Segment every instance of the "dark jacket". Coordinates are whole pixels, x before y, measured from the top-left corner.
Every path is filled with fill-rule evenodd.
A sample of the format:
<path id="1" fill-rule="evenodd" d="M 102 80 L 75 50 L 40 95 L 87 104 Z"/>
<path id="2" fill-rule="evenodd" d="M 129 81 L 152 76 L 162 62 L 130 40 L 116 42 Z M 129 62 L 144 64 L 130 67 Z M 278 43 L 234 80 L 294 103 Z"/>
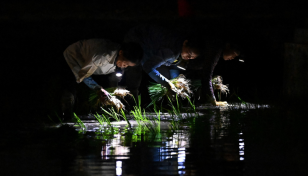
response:
<path id="1" fill-rule="evenodd" d="M 211 82 L 214 70 L 218 62 L 222 57 L 222 53 L 225 43 L 219 40 L 211 40 L 206 42 L 205 46 L 205 50 L 203 56 L 195 60 L 191 60 L 189 61 L 188 70 L 199 70 L 198 72 L 201 76 L 202 91 L 202 95 L 203 101 L 210 102 L 214 100 L 216 100 L 214 93 L 213 87 L 212 86 L 212 82 Z"/>
<path id="2" fill-rule="evenodd" d="M 165 86 L 168 86 L 168 83 L 164 81 L 164 77 L 160 77 L 160 73 L 155 69 L 163 65 L 170 66 L 180 55 L 182 47 L 184 41 L 184 37 L 175 32 L 167 30 L 161 27 L 153 25 L 143 25 L 132 28 L 125 36 L 124 42 L 135 42 L 140 44 L 144 52 L 143 57 L 141 63 L 144 71 L 153 79 L 157 82 Z"/>

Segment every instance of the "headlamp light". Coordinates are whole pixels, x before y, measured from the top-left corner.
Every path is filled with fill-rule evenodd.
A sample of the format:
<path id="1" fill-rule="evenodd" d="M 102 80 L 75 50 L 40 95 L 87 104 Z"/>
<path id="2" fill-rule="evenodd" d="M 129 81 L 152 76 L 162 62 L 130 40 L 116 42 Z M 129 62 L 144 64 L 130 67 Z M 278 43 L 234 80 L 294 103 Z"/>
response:
<path id="1" fill-rule="evenodd" d="M 117 77 L 121 77 L 122 75 L 122 69 L 120 67 L 116 67 L 116 71 L 115 69 L 116 75 Z"/>
<path id="2" fill-rule="evenodd" d="M 239 62 L 245 62 L 245 55 L 241 54 L 238 59 Z"/>
<path id="3" fill-rule="evenodd" d="M 189 61 L 181 60 L 177 65 L 178 68 L 184 70 L 186 70 L 188 62 Z"/>

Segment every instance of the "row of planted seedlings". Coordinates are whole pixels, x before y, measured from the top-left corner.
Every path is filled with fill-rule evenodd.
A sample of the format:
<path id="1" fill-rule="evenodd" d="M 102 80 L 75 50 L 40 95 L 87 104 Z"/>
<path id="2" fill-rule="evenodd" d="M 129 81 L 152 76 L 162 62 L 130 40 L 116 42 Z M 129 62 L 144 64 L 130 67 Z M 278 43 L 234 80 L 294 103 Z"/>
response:
<path id="1" fill-rule="evenodd" d="M 146 108 L 148 111 L 141 107 L 141 96 L 138 97 L 138 103 L 129 113 L 125 113 L 122 109 L 124 106 L 119 99 L 125 101 L 124 97 L 128 95 L 132 96 L 127 90 L 119 88 L 111 88 L 107 90 L 111 95 L 111 99 L 107 101 L 105 100 L 101 102 L 96 93 L 91 94 L 90 101 L 94 102 L 94 104 L 111 105 L 115 108 L 105 109 L 101 107 L 104 113 L 94 115 L 100 124 L 100 131 L 108 131 L 111 135 L 120 131 L 110 121 L 121 121 L 125 120 L 126 123 L 125 132 L 134 134 L 134 137 L 141 138 L 146 137 L 155 138 L 160 137 L 161 131 L 162 111 L 167 112 L 168 119 L 164 119 L 162 120 L 168 124 L 168 130 L 174 132 L 183 129 L 183 125 L 189 123 L 194 123 L 194 119 L 199 116 L 196 111 L 195 104 L 191 102 L 190 97 L 193 93 L 191 87 L 190 80 L 186 79 L 184 75 L 180 75 L 170 81 L 178 88 L 174 90 L 176 94 L 172 101 L 167 94 L 168 89 L 156 83 L 151 84 L 148 88 L 150 97 L 152 101 Z M 190 105 L 189 109 L 183 109 L 178 98 L 187 99 Z M 160 110 L 156 110 L 158 106 L 155 104 L 159 101 L 163 102 L 163 99 L 167 99 L 169 107 L 166 108 L 161 105 Z M 129 120 L 136 123 L 132 125 Z M 83 121 L 77 119 L 78 123 Z M 149 114 L 151 111 L 153 115 Z M 83 127 L 85 125 L 79 124 Z M 196 88 L 198 86 L 192 86 Z"/>
<path id="2" fill-rule="evenodd" d="M 145 109 L 141 107 L 141 97 L 139 96 L 138 105 L 133 107 L 129 114 L 125 113 L 123 109 L 117 111 L 112 107 L 107 109 L 101 108 L 104 113 L 99 114 L 97 113 L 94 115 L 99 124 L 99 128 L 96 132 L 97 136 L 101 136 L 105 139 L 112 139 L 114 135 L 120 132 L 125 133 L 122 135 L 132 135 L 132 142 L 143 141 L 160 141 L 161 137 L 161 117 L 163 109 L 168 112 L 168 119 L 163 120 L 168 124 L 168 131 L 173 132 L 178 132 L 183 129 L 183 125 L 188 123 L 193 124 L 195 120 L 199 115 L 196 111 L 194 103 L 187 96 L 187 99 L 191 107 L 188 109 L 183 109 L 179 101 L 177 96 L 175 96 L 175 102 L 168 98 L 169 104 L 169 108 L 160 107 L 159 111 L 155 103 L 153 103 L 152 113 L 154 110 L 154 116 L 147 113 Z M 80 127 L 80 132 L 87 131 L 86 126 L 79 117 L 75 114 L 76 121 L 76 125 Z M 119 122 L 126 122 L 124 129 L 120 129 L 111 123 L 114 121 Z M 137 123 L 131 124 L 132 121 Z"/>

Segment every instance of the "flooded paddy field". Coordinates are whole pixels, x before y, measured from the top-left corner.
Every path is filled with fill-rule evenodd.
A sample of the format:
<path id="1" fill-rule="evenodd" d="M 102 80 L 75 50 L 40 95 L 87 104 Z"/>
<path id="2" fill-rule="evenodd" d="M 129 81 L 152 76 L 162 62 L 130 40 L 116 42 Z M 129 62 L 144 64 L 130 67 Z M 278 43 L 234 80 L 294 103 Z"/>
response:
<path id="1" fill-rule="evenodd" d="M 47 124 L 43 127 L 35 124 L 28 124 L 24 126 L 13 126 L 10 130 L 2 131 L 1 150 L 1 175 L 19 175 L 23 173 L 30 175 L 143 175 L 252 175 L 307 175 L 306 151 L 307 131 L 304 124 L 307 120 L 302 118 L 301 113 L 263 106 L 252 108 L 242 108 L 236 105 L 225 108 L 205 108 L 201 110 L 175 114 L 159 113 L 145 113 L 149 120 L 135 120 L 132 114 L 127 114 L 126 119 L 121 118 L 107 122 L 103 122 L 93 119 L 93 115 L 79 116 L 79 122 L 68 122 Z M 300 117 L 302 122 L 297 121 Z"/>

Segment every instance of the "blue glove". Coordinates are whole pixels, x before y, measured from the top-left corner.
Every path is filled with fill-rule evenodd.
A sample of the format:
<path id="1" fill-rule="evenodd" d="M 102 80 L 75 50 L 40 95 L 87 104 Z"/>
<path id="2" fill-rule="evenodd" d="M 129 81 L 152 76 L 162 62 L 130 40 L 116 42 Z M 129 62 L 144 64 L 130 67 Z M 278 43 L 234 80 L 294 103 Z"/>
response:
<path id="1" fill-rule="evenodd" d="M 176 88 L 173 83 L 169 82 L 171 81 L 169 80 L 159 73 L 157 70 L 153 69 L 149 74 L 149 76 L 157 82 L 165 87 L 167 87 L 169 90 L 169 88 L 174 91 L 176 91 Z"/>
<path id="2" fill-rule="evenodd" d="M 165 77 L 160 74 L 156 69 L 154 69 L 149 73 L 148 74 L 149 76 L 158 83 L 166 87 L 168 87 L 168 82 L 167 82 Z"/>
<path id="3" fill-rule="evenodd" d="M 97 83 L 94 81 L 92 77 L 87 77 L 89 78 L 86 78 L 82 81 L 91 89 L 98 89 L 102 87 Z"/>

